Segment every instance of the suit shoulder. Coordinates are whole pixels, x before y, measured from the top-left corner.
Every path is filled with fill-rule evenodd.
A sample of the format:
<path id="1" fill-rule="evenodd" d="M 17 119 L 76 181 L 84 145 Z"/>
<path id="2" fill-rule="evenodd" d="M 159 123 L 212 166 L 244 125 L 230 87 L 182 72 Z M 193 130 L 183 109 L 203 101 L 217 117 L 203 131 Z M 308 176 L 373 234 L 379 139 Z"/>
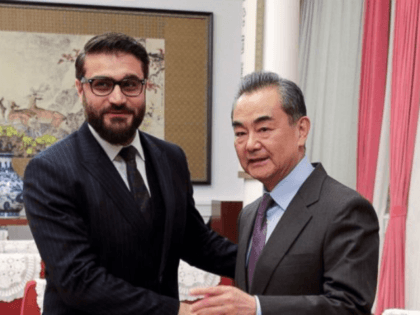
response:
<path id="1" fill-rule="evenodd" d="M 147 133 L 143 132 L 141 132 L 141 133 L 145 140 L 154 145 L 160 149 L 164 151 L 167 151 L 185 155 L 185 154 L 182 148 L 176 144 L 173 143 L 165 140 L 163 140 Z"/>
<path id="2" fill-rule="evenodd" d="M 340 213 L 345 213 L 354 209 L 361 209 L 370 213 L 374 213 L 375 212 L 371 203 L 356 191 L 353 189 L 339 182 L 327 174 L 321 164 L 315 164 L 315 169 L 306 180 L 298 192 L 298 194 L 307 207 L 322 217 L 326 218 L 332 216 L 340 215 Z"/>
<path id="3" fill-rule="evenodd" d="M 318 214 L 326 220 L 329 216 L 333 220 L 343 221 L 346 218 L 354 216 L 367 222 L 375 222 L 377 225 L 377 216 L 372 204 L 358 192 L 347 186 L 328 176 L 327 177 L 322 186 L 320 198 L 318 202 L 318 206 L 316 207 Z"/>
<path id="4" fill-rule="evenodd" d="M 39 153 L 32 159 L 34 160 L 41 159 L 45 159 L 58 162 L 64 161 L 69 157 L 75 155 L 76 151 L 77 141 L 77 131 L 68 136 L 61 140 L 60 140 L 52 145 L 50 147 Z"/>
<path id="5" fill-rule="evenodd" d="M 362 200 L 363 200 L 367 202 L 370 202 L 366 199 L 359 193 L 355 190 L 345 185 L 340 182 L 329 176 L 327 176 L 323 184 L 322 188 L 322 192 L 332 197 L 336 197 L 332 199 L 347 200 L 355 199 Z"/>

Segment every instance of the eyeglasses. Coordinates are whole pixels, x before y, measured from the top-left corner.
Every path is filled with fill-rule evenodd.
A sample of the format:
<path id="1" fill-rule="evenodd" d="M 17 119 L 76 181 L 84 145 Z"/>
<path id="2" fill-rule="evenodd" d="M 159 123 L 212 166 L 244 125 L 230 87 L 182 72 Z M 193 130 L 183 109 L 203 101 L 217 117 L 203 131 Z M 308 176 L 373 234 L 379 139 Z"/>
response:
<path id="1" fill-rule="evenodd" d="M 114 89 L 115 85 L 119 85 L 122 93 L 126 96 L 131 97 L 139 96 L 142 92 L 147 80 L 146 79 L 130 78 L 126 78 L 120 81 L 116 81 L 111 78 L 107 77 L 99 77 L 88 79 L 82 76 L 81 83 L 89 83 L 92 91 L 95 95 L 100 96 L 106 96 L 112 93 Z"/>

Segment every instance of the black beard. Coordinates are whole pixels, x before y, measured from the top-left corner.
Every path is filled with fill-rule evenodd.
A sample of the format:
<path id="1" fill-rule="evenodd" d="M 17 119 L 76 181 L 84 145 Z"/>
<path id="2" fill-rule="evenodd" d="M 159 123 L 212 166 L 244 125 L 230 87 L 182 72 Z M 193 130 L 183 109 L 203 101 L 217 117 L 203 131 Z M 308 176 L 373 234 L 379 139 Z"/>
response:
<path id="1" fill-rule="evenodd" d="M 141 111 L 140 111 L 138 115 L 134 115 L 133 111 L 128 110 L 125 105 L 117 107 L 112 105 L 111 109 L 114 110 L 130 111 L 133 115 L 133 119 L 132 124 L 125 129 L 117 131 L 117 132 L 111 129 L 108 129 L 103 123 L 103 116 L 105 115 L 105 111 L 99 114 L 96 112 L 89 110 L 87 105 L 85 102 L 85 109 L 87 122 L 91 125 L 100 136 L 102 138 L 108 142 L 115 145 L 124 145 L 134 138 L 135 134 L 142 122 L 145 114 L 145 108 Z M 118 122 L 119 118 L 114 118 L 115 122 Z"/>
<path id="2" fill-rule="evenodd" d="M 104 126 L 102 118 L 92 117 L 88 116 L 87 121 L 103 139 L 112 144 L 117 145 L 124 145 L 134 138 L 135 134 L 143 119 L 143 117 L 137 116 L 133 117 L 133 121 L 131 125 L 127 129 L 117 132 L 112 131 L 114 130 L 108 129 Z M 119 118 L 114 118 L 117 119 Z"/>

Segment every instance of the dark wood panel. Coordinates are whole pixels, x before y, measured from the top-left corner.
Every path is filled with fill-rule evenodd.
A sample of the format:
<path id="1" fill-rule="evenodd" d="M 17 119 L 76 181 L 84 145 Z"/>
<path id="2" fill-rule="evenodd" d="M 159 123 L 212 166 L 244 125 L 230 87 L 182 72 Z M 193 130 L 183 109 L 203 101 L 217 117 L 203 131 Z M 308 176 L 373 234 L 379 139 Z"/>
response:
<path id="1" fill-rule="evenodd" d="M 212 200 L 212 208 L 211 221 L 210 225 L 212 229 L 221 235 L 236 243 L 238 242 L 237 221 L 238 216 L 242 208 L 242 201 L 220 201 Z"/>

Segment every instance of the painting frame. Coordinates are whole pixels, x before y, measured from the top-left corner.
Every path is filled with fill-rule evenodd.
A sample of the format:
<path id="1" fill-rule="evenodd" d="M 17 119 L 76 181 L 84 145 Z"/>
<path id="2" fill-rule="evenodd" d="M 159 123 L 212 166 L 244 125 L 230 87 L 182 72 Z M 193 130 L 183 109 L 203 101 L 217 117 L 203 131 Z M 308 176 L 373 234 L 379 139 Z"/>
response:
<path id="1" fill-rule="evenodd" d="M 0 31 L 36 32 L 56 34 L 93 35 L 109 32 L 122 32 L 134 37 L 151 38 L 164 38 L 165 45 L 165 140 L 178 144 L 185 152 L 188 161 L 193 184 L 200 185 L 211 185 L 211 150 L 212 84 L 213 50 L 213 13 L 209 12 L 148 9 L 129 7 L 124 7 L 34 2 L 12 1 L 1 1 L 0 6 Z M 12 19 L 13 15 L 19 16 L 19 19 Z"/>

